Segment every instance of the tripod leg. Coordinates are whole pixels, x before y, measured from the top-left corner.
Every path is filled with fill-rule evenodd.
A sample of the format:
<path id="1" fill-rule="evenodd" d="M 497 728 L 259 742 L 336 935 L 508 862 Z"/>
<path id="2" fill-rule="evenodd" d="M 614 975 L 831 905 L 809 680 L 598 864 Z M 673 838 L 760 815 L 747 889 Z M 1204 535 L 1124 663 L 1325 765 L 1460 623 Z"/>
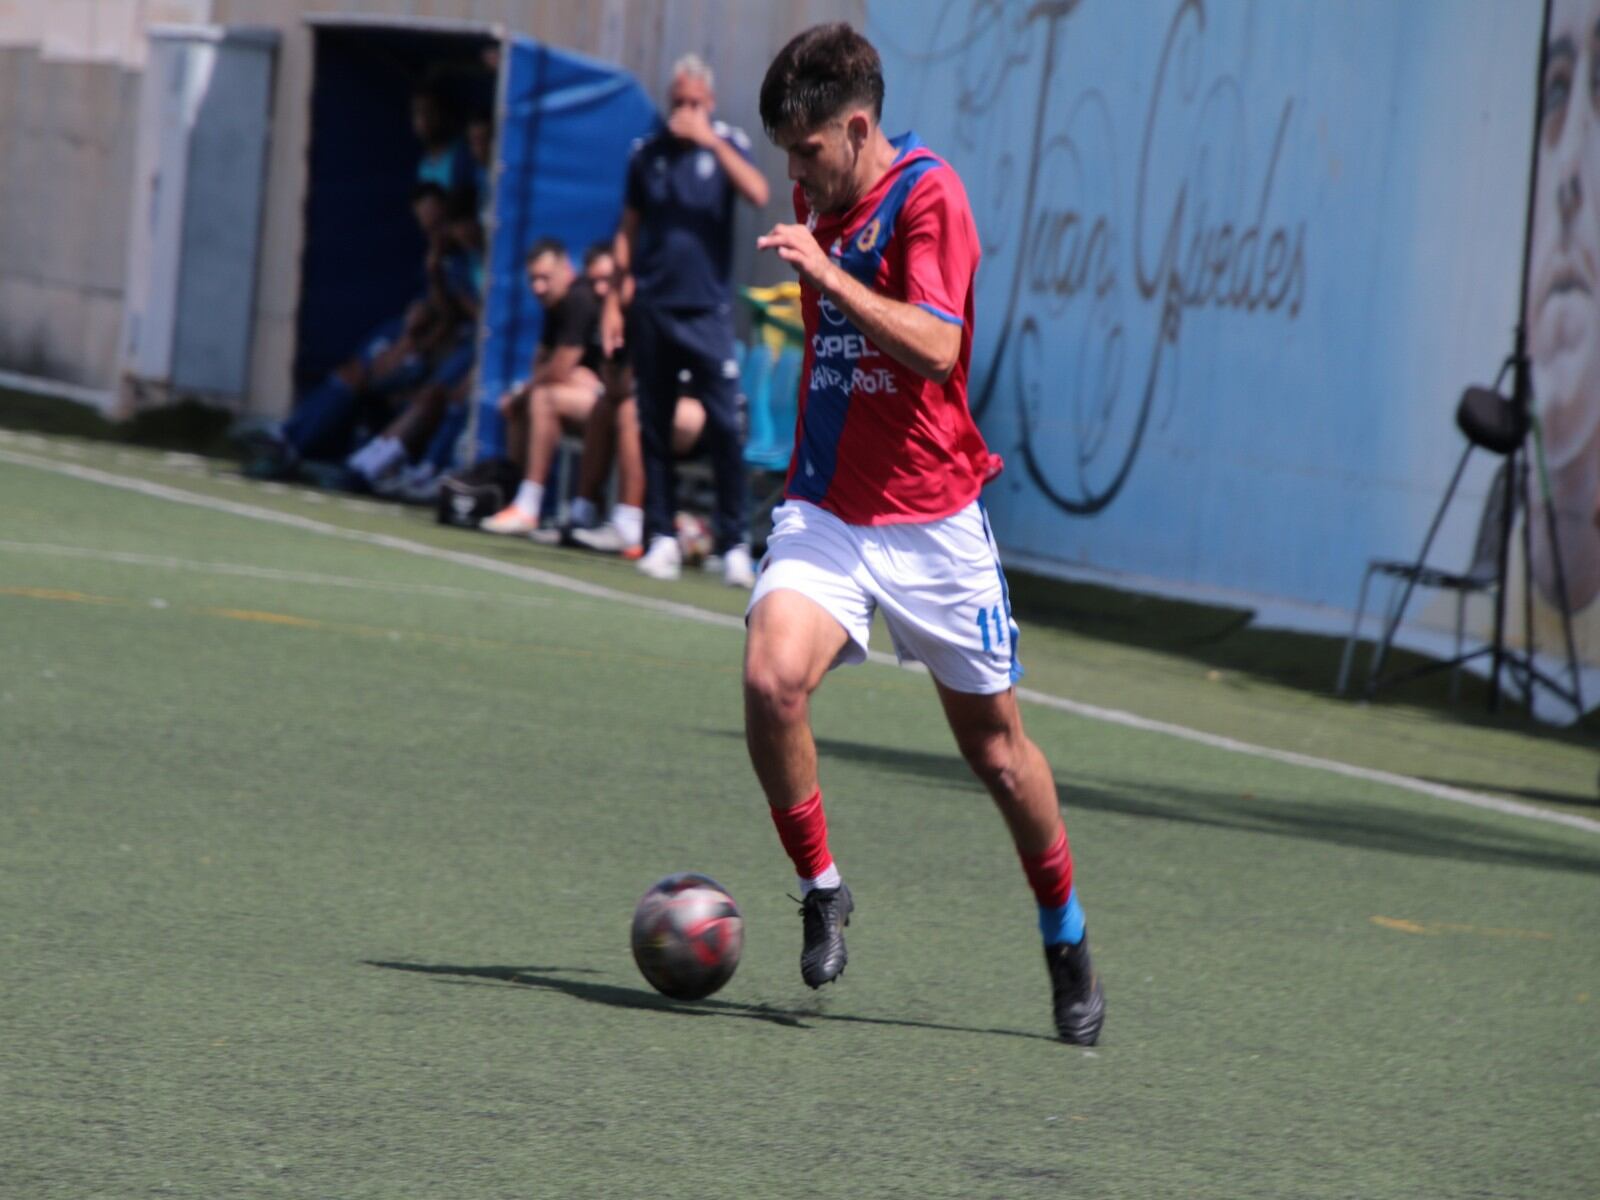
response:
<path id="1" fill-rule="evenodd" d="M 1413 569 L 1407 574 L 1402 592 L 1387 621 L 1382 639 L 1375 653 L 1367 690 L 1369 698 L 1378 686 L 1382 666 L 1418 577 L 1424 567 L 1429 551 L 1474 447 L 1469 441 L 1465 448 L 1424 540 Z"/>
<path id="2" fill-rule="evenodd" d="M 1464 612 L 1467 593 L 1464 589 L 1457 592 L 1454 651 L 1453 657 L 1457 664 L 1451 667 L 1449 697 L 1452 704 L 1458 702 L 1460 686 L 1460 662 L 1464 633 Z"/>
<path id="3" fill-rule="evenodd" d="M 1536 417 L 1532 424 L 1533 445 L 1538 467 L 1546 524 L 1546 535 L 1549 539 L 1557 587 L 1557 597 L 1572 687 L 1571 699 L 1576 717 L 1581 718 L 1584 711 L 1581 689 L 1581 675 L 1572 626 L 1571 609 L 1556 521 L 1555 508 L 1545 462 L 1541 425 Z M 1530 586 L 1526 595 L 1525 604 L 1532 605 L 1532 591 Z M 1532 514 L 1530 508 L 1527 515 L 1530 522 Z"/>
<path id="4" fill-rule="evenodd" d="M 1335 690 L 1338 695 L 1345 694 L 1355 646 L 1357 641 L 1366 603 L 1367 595 L 1374 568 L 1369 564 L 1361 583 L 1355 615 L 1350 634 L 1343 649 Z"/>
<path id="5" fill-rule="evenodd" d="M 1502 670 L 1505 662 L 1505 628 L 1507 601 L 1507 574 L 1515 511 L 1516 487 L 1513 472 L 1518 451 L 1512 451 L 1505 466 L 1506 472 L 1496 577 L 1499 583 L 1496 589 L 1492 643 L 1492 660 L 1488 706 L 1490 712 L 1498 711 L 1500 698 Z"/>
<path id="6" fill-rule="evenodd" d="M 1524 651 L 1529 669 L 1523 678 L 1524 697 L 1530 718 L 1534 710 L 1534 693 L 1532 669 L 1536 654 L 1533 607 L 1532 557 L 1533 550 L 1530 478 L 1526 442 L 1516 455 L 1517 482 L 1518 494 L 1523 516 L 1522 527 L 1523 561 L 1522 579 L 1523 589 Z"/>

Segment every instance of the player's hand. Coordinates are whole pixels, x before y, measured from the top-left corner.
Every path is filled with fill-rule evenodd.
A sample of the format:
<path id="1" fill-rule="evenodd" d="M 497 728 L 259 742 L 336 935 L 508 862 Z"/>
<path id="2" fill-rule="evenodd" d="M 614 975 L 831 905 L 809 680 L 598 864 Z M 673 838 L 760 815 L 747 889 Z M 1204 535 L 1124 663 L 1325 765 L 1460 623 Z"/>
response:
<path id="1" fill-rule="evenodd" d="M 718 140 L 708 115 L 704 109 L 686 105 L 673 110 L 667 121 L 667 130 L 675 137 L 705 147 L 710 147 Z"/>
<path id="2" fill-rule="evenodd" d="M 609 298 L 602 308 L 599 325 L 600 340 L 603 353 L 607 356 L 615 354 L 624 344 L 625 324 L 621 306 L 613 298 Z"/>
<path id="3" fill-rule="evenodd" d="M 798 224 L 779 224 L 756 241 L 758 249 L 775 251 L 782 260 L 794 267 L 803 282 L 820 291 L 826 291 L 825 281 L 834 269 L 834 265 L 808 228 Z"/>

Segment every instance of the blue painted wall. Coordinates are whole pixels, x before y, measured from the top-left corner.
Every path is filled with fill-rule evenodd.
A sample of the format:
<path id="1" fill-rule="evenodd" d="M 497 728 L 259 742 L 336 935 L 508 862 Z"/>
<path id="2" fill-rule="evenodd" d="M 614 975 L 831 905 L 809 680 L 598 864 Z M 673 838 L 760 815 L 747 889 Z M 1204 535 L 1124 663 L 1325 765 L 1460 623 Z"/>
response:
<path id="1" fill-rule="evenodd" d="M 887 130 L 913 128 L 963 174 L 984 242 L 972 398 L 986 436 L 1009 465 L 986 495 L 1001 540 L 1013 559 L 1130 573 L 1171 583 L 1348 607 L 1369 556 L 1413 554 L 1461 449 L 1452 414 L 1463 386 L 1491 380 L 1512 344 L 1531 138 L 1540 7 L 1536 0 L 1042 0 L 870 0 L 867 32 L 885 57 Z M 1492 463 L 1475 467 L 1440 544 L 1444 561 L 1466 560 Z"/>

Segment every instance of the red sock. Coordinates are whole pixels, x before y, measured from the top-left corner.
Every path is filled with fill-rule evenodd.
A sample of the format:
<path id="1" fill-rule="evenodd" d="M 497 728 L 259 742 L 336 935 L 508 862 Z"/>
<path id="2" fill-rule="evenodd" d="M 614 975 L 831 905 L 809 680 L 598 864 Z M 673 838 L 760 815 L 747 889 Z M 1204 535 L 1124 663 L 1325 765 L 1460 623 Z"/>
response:
<path id="1" fill-rule="evenodd" d="M 770 808 L 772 819 L 784 848 L 793 862 L 797 875 L 803 879 L 815 879 L 833 863 L 827 844 L 827 829 L 821 794 L 819 790 L 805 801 L 788 809 Z"/>
<path id="2" fill-rule="evenodd" d="M 1041 908 L 1057 909 L 1067 904 L 1072 889 L 1073 863 L 1064 827 L 1055 842 L 1046 850 L 1038 854 L 1019 854 L 1024 872 Z"/>

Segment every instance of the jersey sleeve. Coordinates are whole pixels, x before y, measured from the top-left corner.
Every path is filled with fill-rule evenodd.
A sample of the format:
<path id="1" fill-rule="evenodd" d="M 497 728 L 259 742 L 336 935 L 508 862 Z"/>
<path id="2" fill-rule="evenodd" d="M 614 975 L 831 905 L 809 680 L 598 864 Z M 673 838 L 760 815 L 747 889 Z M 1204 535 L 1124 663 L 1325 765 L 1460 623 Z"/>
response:
<path id="1" fill-rule="evenodd" d="M 753 152 L 751 140 L 744 130 L 721 121 L 713 121 L 713 131 L 736 150 L 745 160 L 753 163 Z"/>
<path id="2" fill-rule="evenodd" d="M 585 288 L 575 286 L 570 289 L 562 305 L 559 319 L 555 322 L 551 337 L 551 348 L 568 347 L 586 347 L 592 339 L 599 315 L 598 301 L 593 292 Z"/>
<path id="3" fill-rule="evenodd" d="M 964 189 L 953 171 L 947 168 L 929 172 L 910 193 L 901 212 L 899 234 L 903 238 L 907 301 L 950 323 L 964 326 L 968 299 L 980 257 L 980 249 L 976 229 Z"/>

